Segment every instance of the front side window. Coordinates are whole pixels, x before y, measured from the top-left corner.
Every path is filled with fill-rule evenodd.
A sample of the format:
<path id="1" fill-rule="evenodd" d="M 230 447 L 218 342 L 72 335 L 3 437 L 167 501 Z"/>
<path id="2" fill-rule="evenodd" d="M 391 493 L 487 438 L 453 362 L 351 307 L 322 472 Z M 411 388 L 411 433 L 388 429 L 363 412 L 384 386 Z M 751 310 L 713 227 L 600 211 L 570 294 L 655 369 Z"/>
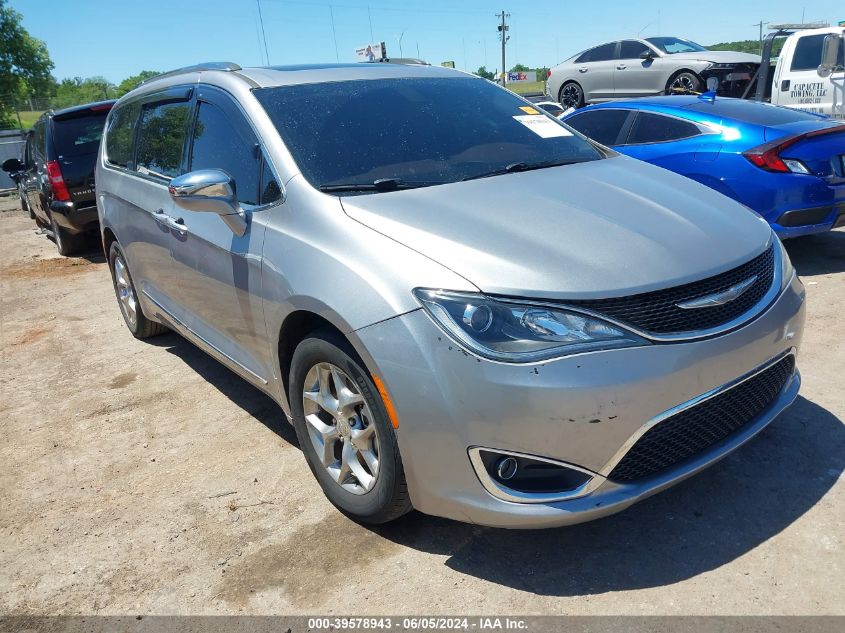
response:
<path id="1" fill-rule="evenodd" d="M 141 108 L 139 103 L 136 102 L 120 106 L 113 112 L 109 120 L 106 138 L 106 155 L 109 163 L 132 170 L 132 157 L 135 128 Z"/>
<path id="2" fill-rule="evenodd" d="M 479 78 L 458 77 L 425 77 L 326 82 L 259 89 L 254 91 L 308 182 L 320 189 L 358 183 L 378 187 L 376 181 L 388 179 L 409 186 L 429 186 L 480 177 L 513 166 L 520 169 L 601 159 L 604 154 L 549 115 L 540 113 L 515 95 Z"/>
<path id="3" fill-rule="evenodd" d="M 243 204 L 257 205 L 259 197 L 260 157 L 257 139 L 245 131 L 242 126 L 234 126 L 225 113 L 216 105 L 206 102 L 200 102 L 194 131 L 189 171 L 194 171 L 202 169 L 222 169 L 234 180 L 238 201 Z"/>
<path id="4" fill-rule="evenodd" d="M 616 144 L 621 130 L 629 115 L 629 111 L 620 109 L 598 109 L 593 111 L 588 110 L 567 118 L 566 123 L 586 136 L 604 145 L 609 146 Z"/>
<path id="5" fill-rule="evenodd" d="M 698 136 L 701 132 L 697 126 L 689 122 L 648 112 L 639 112 L 628 136 L 627 144 L 639 144 L 654 143 L 678 140 Z"/>
<path id="6" fill-rule="evenodd" d="M 805 71 L 810 70 L 815 71 L 822 64 L 822 55 L 823 45 L 826 35 L 824 34 L 802 36 L 797 42 L 790 69 L 792 71 Z M 845 47 L 840 46 L 836 65 L 839 69 L 845 65 Z"/>
<path id="7" fill-rule="evenodd" d="M 137 171 L 143 174 L 168 179 L 177 176 L 181 173 L 182 155 L 186 137 L 191 104 L 184 102 L 159 104 L 148 104 L 143 108 L 139 123 L 137 158 Z"/>
<path id="8" fill-rule="evenodd" d="M 621 42 L 619 59 L 638 59 L 644 53 L 654 52 L 649 47 L 641 42 L 633 40 L 627 40 Z"/>

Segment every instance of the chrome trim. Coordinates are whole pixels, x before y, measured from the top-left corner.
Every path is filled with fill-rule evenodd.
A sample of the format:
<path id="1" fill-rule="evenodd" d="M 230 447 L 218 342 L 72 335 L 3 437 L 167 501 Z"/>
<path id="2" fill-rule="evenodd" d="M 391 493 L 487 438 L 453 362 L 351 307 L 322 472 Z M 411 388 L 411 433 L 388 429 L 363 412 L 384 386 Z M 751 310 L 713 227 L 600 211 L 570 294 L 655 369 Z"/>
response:
<path id="1" fill-rule="evenodd" d="M 175 327 L 206 346 L 212 351 L 217 354 L 223 359 L 233 365 L 238 369 L 259 381 L 264 385 L 268 385 L 268 381 L 244 365 L 221 350 L 196 332 L 158 303 L 146 290 L 141 290 L 142 294 L 153 304 L 160 313 L 159 316 L 169 322 Z"/>
<path id="2" fill-rule="evenodd" d="M 587 495 L 606 481 L 605 477 L 587 469 L 561 461 L 525 453 L 472 445 L 467 451 L 474 470 L 480 482 L 487 492 L 500 500 L 518 503 L 549 503 L 573 499 Z M 489 474 L 480 455 L 481 451 L 485 451 L 506 456 L 521 457 L 554 465 L 587 474 L 592 477 L 579 487 L 569 491 L 554 493 L 527 493 L 511 489 L 495 481 Z"/>
<path id="3" fill-rule="evenodd" d="M 770 239 L 764 251 L 773 248 L 773 274 L 772 283 L 766 294 L 753 306 L 741 315 L 730 321 L 714 328 L 670 334 L 657 334 L 646 331 L 619 320 L 611 318 L 602 313 L 575 305 L 567 304 L 565 299 L 558 302 L 521 299 L 491 295 L 485 295 L 494 300 L 503 303 L 521 305 L 533 305 L 560 309 L 584 314 L 604 321 L 641 337 L 649 341 L 662 342 L 671 342 L 695 340 L 725 333 L 744 325 L 763 313 L 787 288 L 782 283 L 782 258 L 780 248 L 774 248 L 774 243 Z"/>
<path id="4" fill-rule="evenodd" d="M 635 431 L 609 461 L 597 472 L 606 479 L 616 466 L 644 434 L 662 422 L 671 417 L 728 391 L 736 387 L 763 372 L 787 357 L 796 355 L 797 349 L 793 347 L 774 357 L 764 364 L 749 372 L 737 378 L 667 410 L 652 418 Z M 797 372 L 793 372 L 793 374 L 785 384 L 780 393 L 786 392 L 797 374 Z"/>
<path id="5" fill-rule="evenodd" d="M 681 302 L 675 305 L 681 309 L 699 309 L 724 305 L 737 299 L 749 289 L 757 280 L 759 276 L 755 274 L 749 278 L 730 287 L 722 291 L 717 292 L 694 299 Z"/>

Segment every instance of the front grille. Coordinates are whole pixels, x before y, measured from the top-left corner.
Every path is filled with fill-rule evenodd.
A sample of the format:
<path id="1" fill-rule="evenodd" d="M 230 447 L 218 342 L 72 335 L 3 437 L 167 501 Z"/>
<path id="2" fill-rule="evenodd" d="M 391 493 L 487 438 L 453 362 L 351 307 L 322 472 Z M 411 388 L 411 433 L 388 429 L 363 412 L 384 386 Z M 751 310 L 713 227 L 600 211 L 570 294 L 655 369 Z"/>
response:
<path id="1" fill-rule="evenodd" d="M 613 469 L 607 478 L 619 482 L 631 482 L 660 472 L 702 452 L 737 431 L 760 415 L 779 396 L 794 370 L 794 358 L 791 354 L 755 376 L 724 392 L 668 418 L 657 424 L 640 438 Z"/>
<path id="2" fill-rule="evenodd" d="M 721 326 L 741 316 L 759 302 L 771 287 L 774 277 L 774 245 L 768 250 L 746 263 L 724 273 L 695 282 L 667 289 L 618 298 L 566 301 L 567 305 L 584 308 L 630 325 L 642 331 L 657 334 L 673 334 L 707 330 Z M 736 299 L 719 306 L 691 309 L 678 308 L 678 303 L 725 290 L 752 277 L 757 274 L 756 282 Z"/>

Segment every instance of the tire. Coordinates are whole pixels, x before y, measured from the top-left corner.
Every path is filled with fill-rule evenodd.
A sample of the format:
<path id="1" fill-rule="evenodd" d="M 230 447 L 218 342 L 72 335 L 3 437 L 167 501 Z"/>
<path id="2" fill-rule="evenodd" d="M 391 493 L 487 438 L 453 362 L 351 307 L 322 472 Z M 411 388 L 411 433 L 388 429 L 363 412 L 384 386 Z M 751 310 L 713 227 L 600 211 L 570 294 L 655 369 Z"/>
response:
<path id="1" fill-rule="evenodd" d="M 667 83 L 665 90 L 665 95 L 684 94 L 693 94 L 701 92 L 704 84 L 700 77 L 693 72 L 684 70 L 676 73 L 671 77 Z"/>
<path id="2" fill-rule="evenodd" d="M 18 186 L 18 192 L 20 199 L 20 203 L 22 211 L 27 212 L 30 218 L 34 220 L 36 217 L 32 209 L 28 205 L 25 192 L 22 187 Z"/>
<path id="3" fill-rule="evenodd" d="M 322 330 L 313 333 L 297 346 L 292 359 L 289 384 L 289 395 L 296 433 L 307 463 L 329 501 L 344 514 L 357 521 L 370 524 L 381 524 L 398 518 L 412 509 L 396 437 L 383 402 L 369 374 L 347 341 L 332 331 Z M 317 401 L 333 402 L 331 414 Z"/>
<path id="4" fill-rule="evenodd" d="M 159 323 L 152 321 L 146 317 L 137 298 L 137 293 L 124 256 L 117 242 L 113 242 L 109 250 L 108 259 L 116 297 L 125 323 L 134 337 L 138 339 L 144 339 L 159 335 L 167 331 L 166 327 Z M 134 317 L 129 305 L 134 305 Z"/>
<path id="5" fill-rule="evenodd" d="M 583 107 L 584 103 L 584 95 L 582 87 L 576 81 L 567 81 L 562 86 L 558 95 L 558 101 L 566 109 L 571 107 L 577 109 Z"/>
<path id="6" fill-rule="evenodd" d="M 84 235 L 80 234 L 75 235 L 71 234 L 57 224 L 52 214 L 50 218 L 52 232 L 54 237 L 54 241 L 60 254 L 64 256 L 68 256 L 74 254 L 79 251 L 84 240 Z"/>

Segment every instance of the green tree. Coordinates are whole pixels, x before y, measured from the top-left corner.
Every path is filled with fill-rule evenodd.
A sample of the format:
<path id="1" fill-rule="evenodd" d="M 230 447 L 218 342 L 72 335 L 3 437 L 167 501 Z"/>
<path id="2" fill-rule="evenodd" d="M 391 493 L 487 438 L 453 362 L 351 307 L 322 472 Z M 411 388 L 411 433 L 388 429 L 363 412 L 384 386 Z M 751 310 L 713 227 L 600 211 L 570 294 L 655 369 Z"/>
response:
<path id="1" fill-rule="evenodd" d="M 131 76 L 123 80 L 116 88 L 116 96 L 120 97 L 126 94 L 143 81 L 147 80 L 160 74 L 158 71 L 144 70 L 136 75 Z"/>
<path id="2" fill-rule="evenodd" d="M 481 66 L 474 74 L 486 79 L 490 80 L 494 80 L 495 76 L 493 72 L 488 71 L 485 66 Z"/>
<path id="3" fill-rule="evenodd" d="M 0 0 L 0 127 L 16 126 L 17 122 L 12 109 L 12 103 L 35 94 L 48 88 L 52 79 L 50 72 L 54 68 L 45 44 L 31 36 L 21 24 L 22 15 L 7 5 L 5 0 Z"/>
<path id="4" fill-rule="evenodd" d="M 522 64 L 515 64 L 510 70 L 509 72 L 525 72 L 530 70 L 528 67 Z"/>
<path id="5" fill-rule="evenodd" d="M 55 108 L 62 108 L 85 103 L 105 100 L 115 98 L 117 89 L 113 84 L 103 77 L 96 76 L 88 78 L 75 77 L 71 79 L 64 79 L 57 86 L 53 103 Z"/>

